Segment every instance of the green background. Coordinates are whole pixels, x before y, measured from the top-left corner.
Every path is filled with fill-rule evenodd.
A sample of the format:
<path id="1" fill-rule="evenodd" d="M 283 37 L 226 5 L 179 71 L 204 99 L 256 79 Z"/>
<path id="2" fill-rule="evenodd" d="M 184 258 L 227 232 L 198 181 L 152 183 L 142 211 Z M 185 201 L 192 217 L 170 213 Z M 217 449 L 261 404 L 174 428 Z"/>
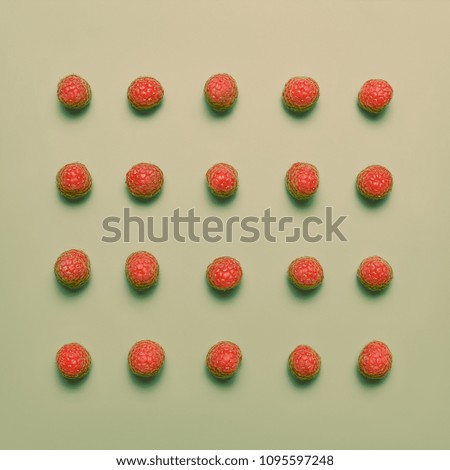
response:
<path id="1" fill-rule="evenodd" d="M 439 1 L 164 0 L 46 1 L 3 0 L 0 7 L 0 53 L 2 58 L 0 124 L 2 241 L 0 375 L 0 441 L 2 448 L 170 448 L 448 448 L 450 410 L 448 281 L 450 73 L 450 2 Z M 333 206 L 335 215 L 349 215 L 342 228 L 349 242 L 296 243 L 137 243 L 102 243 L 102 219 L 130 207 L 134 215 L 158 217 L 194 207 L 201 216 L 261 215 L 268 206 L 278 216 L 324 215 L 325 206 Z M 52 269 L 57 255 L 70 247 L 84 249 L 91 258 L 92 278 L 87 288 L 72 295 L 56 284 Z M 162 167 L 167 181 L 159 199 L 146 205 L 134 202 L 125 191 L 124 174 L 139 161 L 151 161 Z M 161 342 L 167 354 L 162 375 L 146 384 L 128 374 L 126 358 L 130 346 L 144 337 Z M 161 265 L 160 283 L 149 295 L 135 295 L 127 285 L 123 270 L 127 254 L 142 248 L 155 254 Z M 322 88 L 317 108 L 299 119 L 284 111 L 279 98 L 285 81 L 295 75 L 312 75 Z M 223 300 L 208 289 L 203 274 L 211 259 L 226 254 L 237 257 L 244 267 L 244 280 L 237 294 Z M 231 383 L 218 383 L 205 372 L 204 359 L 209 346 L 223 338 L 239 343 L 244 357 L 240 372 Z M 355 194 L 354 181 L 359 170 L 372 163 L 384 164 L 394 173 L 394 190 L 386 203 L 368 206 Z M 387 342 L 394 356 L 393 370 L 384 382 L 371 385 L 358 376 L 355 365 L 360 349 L 373 338 Z M 74 160 L 86 163 L 95 182 L 89 199 L 72 205 L 58 197 L 54 179 L 59 167 Z M 219 71 L 234 75 L 241 91 L 234 111 L 219 118 L 207 109 L 201 92 L 206 78 Z M 295 205 L 284 190 L 284 173 L 294 161 L 309 161 L 319 167 L 320 189 L 311 204 Z M 58 376 L 53 359 L 60 346 L 74 340 L 86 346 L 93 358 L 92 372 L 82 383 L 70 384 Z M 126 103 L 126 89 L 134 77 L 147 74 L 160 79 L 166 93 L 162 107 L 146 117 L 135 114 Z M 288 262 L 301 255 L 317 256 L 325 270 L 325 282 L 317 294 L 298 296 L 285 279 Z M 380 296 L 367 295 L 357 284 L 355 274 L 360 260 L 375 253 L 388 259 L 396 276 L 388 291 Z M 206 191 L 203 173 L 219 160 L 233 164 L 239 170 L 240 186 L 236 199 L 227 204 L 216 204 Z M 90 82 L 94 95 L 88 111 L 74 116 L 61 109 L 55 95 L 58 80 L 73 72 Z M 356 106 L 356 94 L 365 79 L 386 78 L 396 90 L 389 110 L 379 118 L 369 118 Z M 310 385 L 299 385 L 290 378 L 286 366 L 288 354 L 299 343 L 311 344 L 323 358 L 321 375 Z"/>

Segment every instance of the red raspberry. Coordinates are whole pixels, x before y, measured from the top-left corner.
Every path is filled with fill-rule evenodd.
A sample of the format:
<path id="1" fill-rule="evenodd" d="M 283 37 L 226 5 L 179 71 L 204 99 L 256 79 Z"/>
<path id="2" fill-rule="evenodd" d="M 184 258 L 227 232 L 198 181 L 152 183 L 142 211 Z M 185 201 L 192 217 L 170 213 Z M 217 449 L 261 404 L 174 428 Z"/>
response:
<path id="1" fill-rule="evenodd" d="M 63 196 L 70 199 L 75 199 L 83 197 L 90 191 L 92 184 L 92 179 L 90 174 L 85 165 L 81 163 L 70 163 L 72 164 L 67 164 L 58 171 L 56 179 L 58 189 Z"/>
<path id="2" fill-rule="evenodd" d="M 322 267 L 318 260 L 312 257 L 303 257 L 293 260 L 291 263 L 288 270 L 288 274 L 289 278 L 294 285 L 300 289 L 305 290 L 311 290 L 317 288 L 322 283 L 324 276 Z"/>
<path id="3" fill-rule="evenodd" d="M 136 375 L 143 377 L 150 377 L 156 375 L 163 366 L 165 358 L 165 353 L 163 348 L 156 342 L 149 340 L 141 340 L 133 345 L 128 355 L 128 363 L 131 371 Z"/>
<path id="4" fill-rule="evenodd" d="M 134 196 L 138 198 L 151 198 L 158 194 L 163 186 L 164 178 L 163 173 L 159 167 L 153 164 L 147 163 L 140 163 L 133 166 L 128 172 L 126 176 L 126 182 L 129 192 Z"/>
<path id="5" fill-rule="evenodd" d="M 360 193 L 367 198 L 375 200 L 382 199 L 388 195 L 392 188 L 393 182 L 392 175 L 389 170 L 382 166 L 378 165 L 371 165 L 360 172 L 357 177 L 357 187 Z"/>
<path id="6" fill-rule="evenodd" d="M 210 285 L 212 288 L 222 291 L 228 291 L 238 286 L 241 280 L 243 273 L 240 263 L 234 258 L 225 256 L 225 257 L 216 258 L 207 268 L 207 278 Z"/>
<path id="7" fill-rule="evenodd" d="M 90 276 L 90 264 L 88 256 L 83 251 L 75 249 L 71 249 L 62 253 L 57 259 L 54 266 L 54 270 L 56 277 L 61 284 L 71 289 L 77 289 L 83 286 L 88 280 Z"/>
<path id="8" fill-rule="evenodd" d="M 139 110 L 148 110 L 160 104 L 164 95 L 164 91 L 162 86 L 159 81 L 151 77 L 139 77 L 130 84 L 127 95 L 130 103 L 133 107 Z"/>
<path id="9" fill-rule="evenodd" d="M 319 183 L 319 177 L 317 169 L 314 165 L 307 163 L 302 163 L 298 162 L 293 164 L 287 172 L 286 175 L 286 184 L 289 192 L 296 200 L 304 200 L 310 198 L 317 190 Z"/>
<path id="10" fill-rule="evenodd" d="M 238 185 L 238 175 L 236 170 L 231 165 L 224 163 L 218 163 L 213 166 L 207 171 L 206 176 L 208 187 L 215 196 L 226 198 L 231 196 L 236 192 Z"/>
<path id="11" fill-rule="evenodd" d="M 319 86 L 312 78 L 306 77 L 292 77 L 285 85 L 282 95 L 283 101 L 285 105 L 289 110 L 299 112 L 304 112 L 308 110 L 316 103 L 319 98 Z"/>
<path id="12" fill-rule="evenodd" d="M 209 370 L 216 378 L 225 379 L 232 377 L 236 372 L 242 360 L 242 355 L 239 346 L 234 343 L 227 341 L 221 341 L 212 346 L 208 352 L 206 360 L 206 364 Z"/>
<path id="13" fill-rule="evenodd" d="M 358 99 L 359 104 L 362 108 L 371 113 L 379 113 L 384 110 L 391 100 L 393 93 L 393 89 L 387 81 L 380 79 L 372 79 L 365 82 L 359 92 Z"/>
<path id="14" fill-rule="evenodd" d="M 60 348 L 56 355 L 56 361 L 57 367 L 63 376 L 69 379 L 78 379 L 84 377 L 89 372 L 91 364 L 91 357 L 88 351 L 81 345 L 77 343 L 69 343 Z"/>
<path id="15" fill-rule="evenodd" d="M 72 109 L 81 109 L 87 106 L 91 99 L 91 90 L 87 81 L 76 75 L 70 75 L 60 80 L 57 87 L 57 95 L 60 102 L 66 107 Z"/>
<path id="16" fill-rule="evenodd" d="M 127 259 L 125 269 L 127 278 L 133 287 L 138 290 L 143 290 L 152 286 L 157 282 L 159 275 L 159 265 L 157 259 L 151 254 L 145 251 L 133 252 Z"/>
<path id="17" fill-rule="evenodd" d="M 298 379 L 304 381 L 310 380 L 317 376 L 320 370 L 321 365 L 321 361 L 320 357 L 314 349 L 306 345 L 298 345 L 292 352 L 289 357 L 288 363 L 291 373 Z"/>
<path id="18" fill-rule="evenodd" d="M 372 341 L 363 348 L 359 356 L 358 364 L 361 374 L 367 378 L 374 379 L 381 379 L 390 371 L 392 364 L 392 355 L 387 345 L 379 341 Z"/>
<path id="19" fill-rule="evenodd" d="M 238 95 L 238 90 L 236 82 L 230 75 L 224 73 L 222 74 L 216 74 L 208 79 L 204 87 L 204 92 L 206 99 L 209 104 L 215 111 L 222 112 L 229 110 L 234 104 Z"/>
<path id="20" fill-rule="evenodd" d="M 393 272 L 389 263 L 379 256 L 374 256 L 364 259 L 360 264 L 357 275 L 361 283 L 368 289 L 374 291 L 379 291 L 387 287 L 393 278 Z"/>

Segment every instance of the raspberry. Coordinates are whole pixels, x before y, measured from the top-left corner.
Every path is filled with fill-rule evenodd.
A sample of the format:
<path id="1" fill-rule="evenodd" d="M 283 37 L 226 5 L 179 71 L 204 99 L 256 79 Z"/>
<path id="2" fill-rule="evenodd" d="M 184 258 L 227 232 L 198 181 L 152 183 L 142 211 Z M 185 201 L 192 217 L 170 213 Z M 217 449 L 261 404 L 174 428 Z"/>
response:
<path id="1" fill-rule="evenodd" d="M 147 163 L 139 163 L 131 168 L 126 175 L 126 182 L 129 192 L 135 197 L 144 199 L 153 197 L 160 192 L 163 185 L 164 179 L 163 173 L 159 167 L 153 164 Z"/>
<path id="2" fill-rule="evenodd" d="M 91 364 L 91 357 L 88 351 L 81 345 L 77 343 L 69 343 L 61 347 L 56 354 L 56 364 L 59 371 L 63 376 L 69 379 L 78 379 L 84 377 L 89 372 Z"/>
<path id="3" fill-rule="evenodd" d="M 222 74 L 217 74 L 209 78 L 205 84 L 204 89 L 204 93 L 207 101 L 214 110 L 220 112 L 224 112 L 232 108 L 238 96 L 238 90 L 236 82 L 230 75 L 224 73 Z"/>
<path id="4" fill-rule="evenodd" d="M 374 200 L 382 199 L 386 197 L 392 189 L 393 181 L 392 175 L 389 170 L 382 166 L 378 165 L 371 165 L 360 172 L 357 177 L 357 187 L 360 193 L 366 198 Z"/>
<path id="5" fill-rule="evenodd" d="M 218 163 L 213 166 L 207 171 L 206 176 L 208 187 L 215 196 L 226 198 L 232 196 L 236 192 L 238 185 L 238 175 L 236 170 L 231 165 L 224 163 Z"/>
<path id="6" fill-rule="evenodd" d="M 314 165 L 307 163 L 294 163 L 286 173 L 286 185 L 289 192 L 296 200 L 304 200 L 310 198 L 317 190 L 319 183 L 319 177 L 317 169 Z"/>
<path id="7" fill-rule="evenodd" d="M 289 110 L 297 112 L 304 112 L 310 109 L 319 99 L 319 86 L 312 78 L 306 77 L 292 77 L 285 85 L 282 95 L 283 101 L 285 105 Z"/>
<path id="8" fill-rule="evenodd" d="M 370 113 L 379 113 L 385 109 L 392 99 L 393 89 L 387 81 L 380 79 L 372 79 L 365 82 L 359 92 L 358 97 L 359 106 Z"/>
<path id="9" fill-rule="evenodd" d="M 127 278 L 133 287 L 138 290 L 143 290 L 152 286 L 157 282 L 159 275 L 159 265 L 157 259 L 151 254 L 145 251 L 139 251 L 131 254 L 127 259 L 125 269 Z"/>
<path id="10" fill-rule="evenodd" d="M 362 261 L 357 272 L 357 276 L 362 284 L 368 289 L 372 291 L 379 291 L 387 287 L 393 278 L 393 272 L 389 263 L 379 256 L 373 256 L 367 258 Z"/>
<path id="11" fill-rule="evenodd" d="M 83 286 L 89 280 L 90 274 L 90 264 L 88 256 L 83 251 L 75 249 L 71 249 L 62 253 L 57 259 L 54 266 L 55 275 L 59 282 L 68 288 L 73 289 L 77 289 Z"/>
<path id="12" fill-rule="evenodd" d="M 216 378 L 225 379 L 232 377 L 236 372 L 242 360 L 242 355 L 239 346 L 234 343 L 227 341 L 221 341 L 212 346 L 208 352 L 206 360 L 206 364 L 208 369 Z"/>
<path id="13" fill-rule="evenodd" d="M 136 375 L 143 377 L 150 377 L 156 375 L 163 366 L 165 358 L 165 353 L 163 348 L 156 342 L 149 340 L 141 340 L 133 345 L 128 355 L 128 362 L 130 370 Z"/>
<path id="14" fill-rule="evenodd" d="M 288 270 L 288 276 L 292 283 L 301 290 L 311 290 L 317 288 L 322 283 L 324 276 L 322 267 L 318 260 L 312 257 L 303 257 L 293 260 L 291 263 Z"/>
<path id="15" fill-rule="evenodd" d="M 380 341 L 372 341 L 363 348 L 359 356 L 358 363 L 360 373 L 367 378 L 374 379 L 380 379 L 386 376 L 386 374 L 390 371 L 392 364 L 392 355 L 387 345 Z"/>
<path id="16" fill-rule="evenodd" d="M 298 345 L 292 352 L 289 357 L 288 363 L 291 373 L 298 379 L 304 381 L 310 380 L 317 376 L 320 370 L 321 365 L 321 361 L 320 357 L 314 349 L 306 345 Z"/>
<path id="17" fill-rule="evenodd" d="M 70 109 L 81 109 L 87 106 L 91 99 L 91 90 L 87 81 L 76 75 L 69 75 L 59 81 L 57 88 L 57 95 L 60 102 L 66 107 Z"/>
<path id="18" fill-rule="evenodd" d="M 221 257 L 216 259 L 207 267 L 207 279 L 211 287 L 220 291 L 227 291 L 236 287 L 240 284 L 243 272 L 240 263 L 235 259 L 231 257 Z"/>
<path id="19" fill-rule="evenodd" d="M 83 197 L 90 191 L 92 184 L 92 179 L 90 174 L 85 165 L 81 163 L 70 163 L 72 164 L 67 164 L 58 171 L 56 179 L 58 189 L 63 196 L 70 199 L 77 199 Z"/>
<path id="20" fill-rule="evenodd" d="M 151 77 L 139 77 L 130 84 L 127 94 L 130 104 L 135 108 L 139 110 L 148 110 L 160 104 L 164 95 L 164 91 L 162 86 L 159 81 Z"/>

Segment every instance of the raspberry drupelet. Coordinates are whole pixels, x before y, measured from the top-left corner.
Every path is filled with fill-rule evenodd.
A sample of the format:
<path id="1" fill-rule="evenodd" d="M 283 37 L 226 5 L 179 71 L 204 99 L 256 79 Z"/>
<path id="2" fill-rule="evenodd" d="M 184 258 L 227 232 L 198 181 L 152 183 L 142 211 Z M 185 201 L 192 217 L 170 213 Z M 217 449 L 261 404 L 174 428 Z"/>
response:
<path id="1" fill-rule="evenodd" d="M 154 285 L 158 281 L 159 275 L 159 265 L 157 260 L 151 253 L 144 251 L 139 251 L 131 254 L 127 259 L 125 265 L 126 276 L 131 285 L 137 290 L 144 290 Z"/>
<path id="2" fill-rule="evenodd" d="M 372 256 L 365 259 L 361 262 L 357 272 L 357 276 L 363 286 L 372 291 L 380 291 L 386 288 L 390 283 L 393 277 L 393 271 L 389 263 L 379 256 Z"/>
<path id="3" fill-rule="evenodd" d="M 218 112 L 224 112 L 230 110 L 233 106 L 238 96 L 238 90 L 236 82 L 233 77 L 225 73 L 220 73 L 210 77 L 205 84 L 204 89 L 205 98 L 212 109 Z"/>
<path id="4" fill-rule="evenodd" d="M 292 261 L 288 269 L 288 276 L 291 282 L 298 288 L 302 290 L 311 290 L 320 286 L 324 279 L 323 268 L 317 259 L 313 257 L 301 257 Z"/>
<path id="5" fill-rule="evenodd" d="M 207 271 L 206 273 L 208 282 L 212 288 L 221 291 L 228 291 L 235 288 L 240 284 L 243 273 L 240 263 L 232 257 L 225 256 L 223 257 L 217 258 L 207 267 Z"/>
<path id="6" fill-rule="evenodd" d="M 65 197 L 69 199 L 78 199 L 87 195 L 91 188 L 92 184 L 92 179 L 88 170 L 84 164 L 76 162 L 76 163 L 65 164 L 58 172 L 56 178 L 57 187 L 60 193 Z"/>
<path id="7" fill-rule="evenodd" d="M 313 164 L 298 162 L 292 165 L 287 172 L 285 178 L 286 186 L 291 196 L 298 200 L 306 200 L 313 196 L 317 191 L 319 184 L 319 175 L 317 169 Z"/>
<path id="8" fill-rule="evenodd" d="M 370 79 L 364 83 L 359 92 L 358 97 L 358 102 L 361 108 L 367 111 L 367 112 L 377 114 L 381 112 L 387 107 L 391 100 L 393 95 L 393 90 L 390 84 L 386 81 L 382 79 Z"/>
<path id="9" fill-rule="evenodd" d="M 129 191 L 134 197 L 142 199 L 149 199 L 157 195 L 162 189 L 164 181 L 164 177 L 163 173 L 159 167 L 153 164 L 147 163 L 140 163 L 133 166 L 126 174 L 126 184 Z"/>
<path id="10" fill-rule="evenodd" d="M 293 77 L 285 84 L 282 96 L 283 101 L 285 105 L 290 111 L 299 112 L 305 112 L 312 108 L 318 100 L 320 93 L 318 84 L 311 77 Z"/>
<path id="11" fill-rule="evenodd" d="M 316 351 L 309 346 L 305 345 L 298 345 L 292 352 L 289 357 L 288 363 L 291 373 L 298 379 L 304 381 L 311 380 L 318 375 L 321 365 L 321 360 Z"/>
<path id="12" fill-rule="evenodd" d="M 75 249 L 64 251 L 57 259 L 54 266 L 54 272 L 57 279 L 61 284 L 68 288 L 73 290 L 81 288 L 82 286 L 86 284 L 90 277 L 90 262 L 88 256 L 83 251 Z"/>
<path id="13" fill-rule="evenodd" d="M 393 179 L 392 175 L 388 169 L 380 165 L 371 165 L 360 172 L 357 177 L 356 182 L 358 190 L 362 196 L 372 200 L 379 200 L 385 198 L 391 191 L 393 184 Z"/>
<path id="14" fill-rule="evenodd" d="M 227 379 L 232 377 L 237 371 L 242 359 L 242 354 L 239 346 L 232 342 L 228 341 L 221 341 L 212 346 L 208 352 L 206 362 L 207 367 L 213 376 L 220 379 Z"/>
<path id="15" fill-rule="evenodd" d="M 207 171 L 206 176 L 207 184 L 211 192 L 216 196 L 222 198 L 227 198 L 231 196 L 236 192 L 238 185 L 238 175 L 236 170 L 231 165 L 224 163 L 219 163 L 214 165 Z"/>
<path id="16" fill-rule="evenodd" d="M 128 357 L 128 364 L 131 371 L 134 374 L 141 377 L 151 377 L 157 374 L 161 369 L 165 360 L 165 352 L 161 345 L 153 341 L 145 339 L 135 343 L 129 352 Z"/>
<path id="17" fill-rule="evenodd" d="M 77 343 L 69 343 L 61 347 L 56 354 L 56 364 L 59 371 L 66 379 L 78 379 L 83 377 L 88 374 L 91 364 L 91 357 L 88 351 L 81 345 Z"/>
<path id="18" fill-rule="evenodd" d="M 90 103 L 91 97 L 91 89 L 87 81 L 80 76 L 72 74 L 72 75 L 67 76 L 60 80 L 57 87 L 57 95 L 60 103 L 69 109 L 81 109 L 86 107 Z"/>
<path id="19" fill-rule="evenodd" d="M 387 345 L 380 341 L 372 341 L 363 348 L 358 359 L 358 367 L 361 374 L 365 377 L 371 379 L 382 379 L 390 371 L 392 364 L 392 355 Z"/>
<path id="20" fill-rule="evenodd" d="M 143 111 L 151 109 L 159 105 L 164 97 L 164 90 L 160 82 L 153 77 L 143 76 L 136 79 L 130 84 L 127 93 L 127 95 L 129 102 L 135 109 Z"/>

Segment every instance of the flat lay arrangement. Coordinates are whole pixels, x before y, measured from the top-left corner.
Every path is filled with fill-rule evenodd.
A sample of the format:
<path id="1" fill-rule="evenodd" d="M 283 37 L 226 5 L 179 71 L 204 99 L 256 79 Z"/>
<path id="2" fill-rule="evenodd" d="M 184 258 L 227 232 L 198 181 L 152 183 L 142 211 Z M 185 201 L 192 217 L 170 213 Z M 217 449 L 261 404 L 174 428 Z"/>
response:
<path id="1" fill-rule="evenodd" d="M 450 2 L 392 2 L 341 0 L 337 2 L 169 0 L 70 3 L 40 2 L 4 2 L 1 43 L 3 63 L 0 149 L 3 179 L 2 218 L 2 387 L 0 441 L 4 449 L 23 449 L 23 466 L 71 467 L 104 468 L 90 450 L 97 449 L 106 466 L 127 465 L 161 466 L 153 457 L 202 457 L 236 458 L 236 467 L 317 465 L 347 468 L 406 466 L 446 467 L 437 449 L 449 449 L 450 379 L 446 366 L 450 351 L 447 288 L 450 175 L 449 97 L 445 92 L 450 76 L 448 55 Z M 20 456 L 0 452 L 0 468 L 20 467 Z M 45 459 L 41 449 L 65 450 Z M 426 380 L 417 380 L 417 371 L 427 370 Z"/>
<path id="2" fill-rule="evenodd" d="M 60 254 L 53 269 L 60 284 L 74 291 L 84 286 L 90 278 L 90 264 L 88 256 L 81 250 L 72 249 Z M 164 181 L 163 172 L 156 164 L 142 162 L 133 166 L 126 175 L 126 186 L 133 197 L 146 200 L 153 198 L 161 191 Z M 291 78 L 285 85 L 282 94 L 282 101 L 289 111 L 303 113 L 311 109 L 319 99 L 319 86 L 313 78 L 300 76 Z M 160 266 L 154 255 L 144 250 L 130 254 L 125 263 L 126 278 L 136 290 L 145 290 L 155 285 L 158 281 Z M 287 190 L 294 199 L 304 201 L 312 197 L 319 188 L 319 174 L 315 165 L 303 162 L 296 162 L 286 171 L 285 182 Z M 212 261 L 207 267 L 206 278 L 211 288 L 220 292 L 228 292 L 238 287 L 243 275 L 243 268 L 237 259 L 227 256 L 223 256 Z M 238 96 L 237 82 L 230 75 L 221 73 L 211 76 L 204 85 L 205 99 L 214 111 L 221 113 L 231 110 Z M 161 346 L 149 340 L 142 340 L 133 347 L 129 354 L 129 365 L 132 372 L 143 377 L 151 377 L 159 372 L 164 362 L 165 354 Z M 56 176 L 58 191 L 67 199 L 77 199 L 86 195 L 92 187 L 92 177 L 83 163 L 70 163 L 60 169 Z M 206 363 L 209 370 L 217 378 L 224 379 L 232 377 L 236 372 L 242 359 L 241 349 L 235 344 L 225 340 L 214 345 L 208 353 Z M 393 180 L 391 172 L 380 165 L 371 165 L 357 174 L 356 185 L 361 196 L 371 200 L 384 199 L 392 189 Z M 379 341 L 374 341 L 365 346 L 358 360 L 360 374 L 369 379 L 381 379 L 390 371 L 393 357 L 386 345 Z M 144 112 L 159 105 L 164 97 L 164 90 L 159 81 L 152 77 L 138 77 L 129 86 L 127 96 L 132 107 Z M 288 269 L 289 280 L 300 290 L 307 291 L 318 288 L 324 280 L 323 268 L 318 260 L 312 257 L 305 256 L 292 261 Z M 84 377 L 89 371 L 91 360 L 89 353 L 80 344 L 72 343 L 62 347 L 58 352 L 56 361 L 62 376 L 71 379 Z M 378 256 L 371 256 L 362 261 L 357 271 L 357 276 L 362 285 L 370 291 L 381 291 L 389 285 L 394 274 L 388 262 Z M 91 89 L 86 80 L 76 75 L 69 75 L 58 82 L 57 96 L 63 106 L 73 109 L 81 109 L 87 106 L 91 99 Z M 365 82 L 358 94 L 358 104 L 369 113 L 381 113 L 391 101 L 394 89 L 385 80 L 372 79 Z M 222 162 L 214 165 L 206 173 L 207 185 L 213 195 L 219 198 L 228 198 L 236 193 L 238 186 L 238 173 L 233 166 Z M 302 381 L 314 379 L 318 374 L 321 366 L 321 358 L 310 346 L 300 345 L 289 356 L 289 367 L 294 377 Z"/>

